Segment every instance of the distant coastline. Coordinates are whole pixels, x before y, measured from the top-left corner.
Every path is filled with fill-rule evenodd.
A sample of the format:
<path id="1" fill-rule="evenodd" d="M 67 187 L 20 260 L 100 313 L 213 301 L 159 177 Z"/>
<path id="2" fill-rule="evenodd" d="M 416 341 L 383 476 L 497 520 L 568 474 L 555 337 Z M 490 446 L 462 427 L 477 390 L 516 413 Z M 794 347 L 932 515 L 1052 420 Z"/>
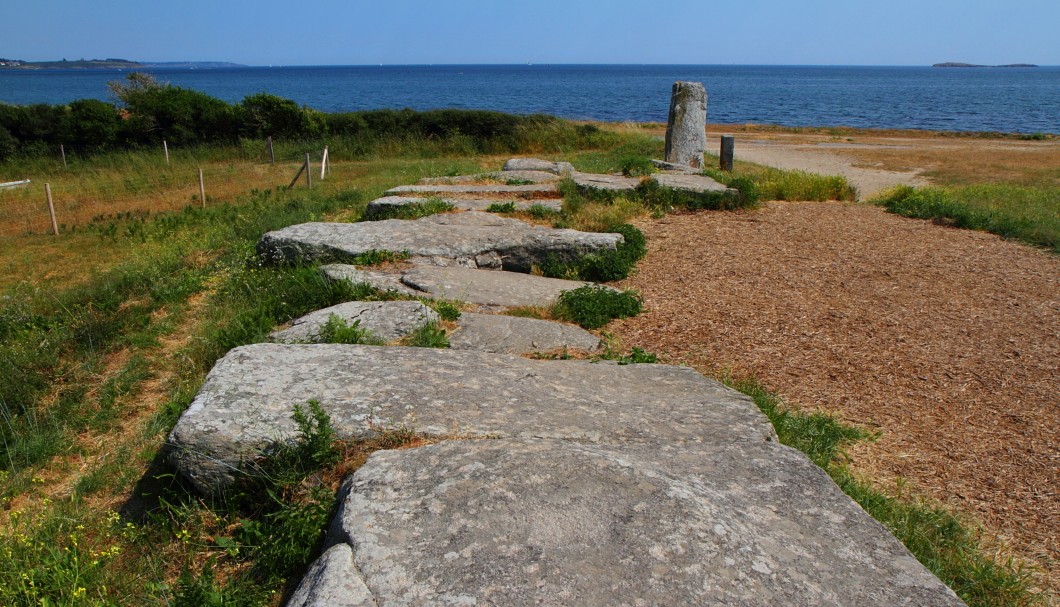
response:
<path id="1" fill-rule="evenodd" d="M 1016 64 L 992 65 L 984 65 L 954 62 L 935 63 L 931 67 L 942 68 L 985 68 L 989 67 L 1002 68 L 1035 68 L 1040 66 L 1033 64 Z"/>
<path id="2" fill-rule="evenodd" d="M 69 61 L 65 59 L 54 61 L 39 61 L 35 62 L 0 58 L 0 69 L 35 70 L 60 69 L 139 69 L 162 68 L 193 69 L 205 69 L 243 67 L 248 66 L 227 62 L 197 62 L 193 61 L 181 62 L 143 62 L 112 58 L 87 60 L 83 59 Z"/>

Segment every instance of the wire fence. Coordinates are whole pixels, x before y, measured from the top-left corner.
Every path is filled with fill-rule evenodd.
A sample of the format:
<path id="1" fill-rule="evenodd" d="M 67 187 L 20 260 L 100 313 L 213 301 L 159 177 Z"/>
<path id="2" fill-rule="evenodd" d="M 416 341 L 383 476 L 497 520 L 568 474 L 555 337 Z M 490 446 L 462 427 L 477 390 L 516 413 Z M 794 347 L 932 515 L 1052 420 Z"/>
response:
<path id="1" fill-rule="evenodd" d="M 214 159 L 196 161 L 192 158 L 175 159 L 169 163 L 159 159 L 130 156 L 128 162 L 101 166 L 88 163 L 50 171 L 42 177 L 27 176 L 28 183 L 0 188 L 0 236 L 70 232 L 93 223 L 106 222 L 120 217 L 149 215 L 179 210 L 191 205 L 214 204 L 230 200 L 253 189 L 261 190 L 288 186 L 307 160 L 304 156 L 296 160 L 288 156 L 275 162 L 239 160 L 230 162 Z M 310 174 L 314 182 L 319 176 L 322 154 L 318 151 L 311 160 Z M 305 171 L 299 173 L 299 184 L 306 185 Z"/>

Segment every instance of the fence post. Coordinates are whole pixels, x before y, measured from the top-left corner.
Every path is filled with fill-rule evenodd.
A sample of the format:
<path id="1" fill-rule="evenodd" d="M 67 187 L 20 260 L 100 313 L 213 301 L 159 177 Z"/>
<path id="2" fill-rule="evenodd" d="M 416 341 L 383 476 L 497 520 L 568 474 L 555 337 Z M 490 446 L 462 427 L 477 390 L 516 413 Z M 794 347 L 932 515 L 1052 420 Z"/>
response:
<path id="1" fill-rule="evenodd" d="M 720 157 L 720 169 L 724 171 L 733 171 L 734 155 L 734 136 L 721 136 Z"/>
<path id="2" fill-rule="evenodd" d="M 66 156 L 64 146 L 63 144 L 60 144 L 60 149 L 62 160 L 63 161 L 64 169 L 68 169 Z"/>
<path id="3" fill-rule="evenodd" d="M 168 149 L 168 145 L 165 139 L 163 141 L 163 145 L 166 164 L 169 165 L 170 163 L 169 153 Z"/>
<path id="4" fill-rule="evenodd" d="M 320 176 L 320 180 L 323 181 L 325 176 L 325 171 L 329 166 L 329 162 L 328 147 L 325 145 L 322 157 L 321 169 Z"/>
<path id="5" fill-rule="evenodd" d="M 306 180 L 307 188 L 311 189 L 312 185 L 311 174 L 311 165 L 310 154 L 307 152 L 305 156 Z"/>
<path id="6" fill-rule="evenodd" d="M 273 141 L 271 135 L 267 139 L 267 149 L 271 164 L 275 164 L 275 158 L 273 145 Z"/>
<path id="7" fill-rule="evenodd" d="M 45 187 L 51 222 L 54 235 L 58 236 L 59 234 L 53 200 L 50 183 L 45 183 Z"/>
<path id="8" fill-rule="evenodd" d="M 198 176 L 200 196 L 201 203 L 203 208 L 207 207 L 206 206 L 206 199 L 204 185 L 203 171 L 200 167 L 198 170 Z"/>

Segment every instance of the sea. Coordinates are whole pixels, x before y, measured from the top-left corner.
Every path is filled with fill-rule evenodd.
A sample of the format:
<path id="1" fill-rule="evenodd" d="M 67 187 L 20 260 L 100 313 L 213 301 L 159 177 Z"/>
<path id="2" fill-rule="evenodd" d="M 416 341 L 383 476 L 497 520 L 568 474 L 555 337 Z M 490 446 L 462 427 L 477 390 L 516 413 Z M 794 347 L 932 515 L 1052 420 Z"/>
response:
<path id="1" fill-rule="evenodd" d="M 1060 134 L 1060 66 L 1024 68 L 944 68 L 918 67 L 680 65 L 453 65 L 250 67 L 203 69 L 149 69 L 159 81 L 200 91 L 232 103 L 254 93 L 267 92 L 328 113 L 383 108 L 437 109 L 442 108 L 488 109 L 518 114 L 544 113 L 566 118 L 616 122 L 666 122 L 672 83 L 679 80 L 703 82 L 708 92 L 708 122 L 727 124 L 771 124 L 794 127 L 816 126 Z M 61 104 L 82 98 L 110 99 L 107 82 L 125 78 L 123 70 L 0 70 L 0 102 L 15 104 Z"/>

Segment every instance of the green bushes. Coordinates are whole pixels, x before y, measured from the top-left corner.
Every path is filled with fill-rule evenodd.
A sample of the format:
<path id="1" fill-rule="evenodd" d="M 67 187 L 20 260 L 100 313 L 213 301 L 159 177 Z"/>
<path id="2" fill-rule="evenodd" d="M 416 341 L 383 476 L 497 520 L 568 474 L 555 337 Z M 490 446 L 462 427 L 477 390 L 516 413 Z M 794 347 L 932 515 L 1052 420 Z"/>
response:
<path id="1" fill-rule="evenodd" d="M 562 293 L 551 311 L 554 317 L 573 322 L 587 329 L 598 329 L 614 319 L 634 316 L 641 311 L 642 305 L 640 297 L 632 291 L 619 291 L 599 285 L 587 285 Z"/>
<path id="2" fill-rule="evenodd" d="M 646 240 L 642 232 L 632 225 L 624 224 L 607 228 L 605 232 L 622 234 L 624 240 L 615 250 L 588 254 L 571 261 L 567 261 L 551 258 L 542 264 L 540 268 L 542 274 L 549 277 L 573 279 L 596 282 L 606 282 L 620 280 L 628 276 L 635 267 L 637 262 L 647 254 Z"/>

